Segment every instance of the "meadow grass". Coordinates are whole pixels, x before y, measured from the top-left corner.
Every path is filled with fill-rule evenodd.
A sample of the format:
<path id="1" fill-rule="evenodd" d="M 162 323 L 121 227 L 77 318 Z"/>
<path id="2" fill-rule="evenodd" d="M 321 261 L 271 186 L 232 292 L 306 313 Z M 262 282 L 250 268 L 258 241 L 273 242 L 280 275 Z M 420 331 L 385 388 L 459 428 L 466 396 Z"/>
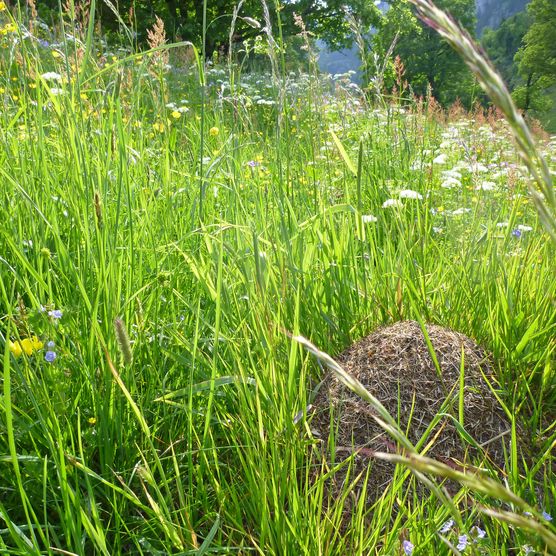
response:
<path id="1" fill-rule="evenodd" d="M 413 544 L 415 554 L 456 554 L 460 535 L 469 535 L 468 554 L 550 553 L 554 548 L 554 458 L 556 289 L 553 244 L 539 222 L 507 124 L 477 112 L 446 119 L 431 100 L 403 99 L 371 106 L 363 93 L 341 78 L 328 80 L 303 71 L 288 73 L 279 52 L 268 62 L 268 73 L 240 72 L 241 66 L 186 64 L 187 44 L 160 46 L 144 55 L 82 39 L 47 45 L 24 35 L 19 20 L 3 37 L 0 80 L 0 308 L 3 363 L 0 435 L 0 552 L 6 554 L 403 554 Z M 404 319 L 442 324 L 473 337 L 492 353 L 497 378 L 496 391 L 513 427 L 505 467 L 490 471 L 490 482 L 472 475 L 460 477 L 463 489 L 451 500 L 429 478 L 430 497 L 413 497 L 412 467 L 418 473 L 448 474 L 434 462 L 401 455 L 395 478 L 375 505 L 368 508 L 363 495 L 353 502 L 349 483 L 361 485 L 369 478 L 349 475 L 341 496 L 332 498 L 325 481 L 336 471 L 312 434 L 307 408 L 331 356 L 381 325 Z M 543 139 L 538 146 L 553 163 L 556 143 Z M 342 510 L 348 501 L 354 507 L 347 525 Z M 455 525 L 440 534 L 441 526 L 451 517 Z"/>

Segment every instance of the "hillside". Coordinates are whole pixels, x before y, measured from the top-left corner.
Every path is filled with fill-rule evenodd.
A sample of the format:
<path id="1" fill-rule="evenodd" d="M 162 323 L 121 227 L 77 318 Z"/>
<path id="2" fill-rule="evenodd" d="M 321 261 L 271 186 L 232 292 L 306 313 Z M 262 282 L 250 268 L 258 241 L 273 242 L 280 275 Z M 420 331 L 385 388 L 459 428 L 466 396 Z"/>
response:
<path id="1" fill-rule="evenodd" d="M 529 2 L 529 0 L 477 0 L 477 31 L 480 35 L 485 27 L 495 28 L 505 19 L 518 12 L 523 10 Z"/>

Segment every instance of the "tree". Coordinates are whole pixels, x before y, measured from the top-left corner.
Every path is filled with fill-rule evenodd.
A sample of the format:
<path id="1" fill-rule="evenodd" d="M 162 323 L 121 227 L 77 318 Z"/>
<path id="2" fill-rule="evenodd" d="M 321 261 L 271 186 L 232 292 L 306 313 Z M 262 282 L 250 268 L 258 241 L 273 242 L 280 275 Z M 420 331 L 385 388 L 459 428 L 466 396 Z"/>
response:
<path id="1" fill-rule="evenodd" d="M 240 15 L 257 20 L 264 26 L 263 1 L 267 4 L 274 32 L 278 32 L 277 18 L 279 13 L 283 37 L 287 38 L 300 32 L 294 21 L 294 12 L 302 17 L 308 30 L 317 38 L 321 39 L 333 48 L 344 47 L 351 43 L 352 37 L 351 31 L 346 19 L 346 9 L 356 17 L 366 32 L 380 20 L 380 12 L 371 0 L 245 0 L 241 5 Z M 200 46 L 203 28 L 203 0 L 119 0 L 117 3 L 119 12 L 124 20 L 129 20 L 128 14 L 132 15 L 132 23 L 137 32 L 139 42 L 144 44 L 146 37 L 146 30 L 154 24 L 157 15 L 163 20 L 169 40 L 188 40 Z M 232 14 L 240 0 L 207 0 L 206 5 L 207 40 L 206 49 L 208 57 L 215 50 L 227 47 Z M 110 8 L 103 1 L 97 1 L 97 17 L 106 31 L 118 31 L 119 22 Z M 234 39 L 238 42 L 247 38 L 252 38 L 261 33 L 261 29 L 255 29 L 243 20 L 237 19 Z M 43 0 L 39 6 L 43 15 L 49 10 L 54 13 L 58 8 L 59 0 Z M 79 4 L 81 0 L 74 0 L 75 4 Z"/>
<path id="2" fill-rule="evenodd" d="M 470 105 L 473 99 L 474 81 L 472 76 L 461 59 L 439 35 L 436 31 L 427 26 L 417 19 L 414 9 L 406 0 L 391 0 L 387 11 L 383 17 L 377 32 L 373 37 L 373 48 L 384 56 L 393 41 L 397 39 L 392 55 L 399 56 L 404 65 L 406 79 L 414 92 L 419 95 L 425 95 L 429 85 L 435 97 L 444 105 L 452 104 L 458 97 L 465 105 Z M 437 0 L 435 4 L 449 13 L 465 27 L 470 33 L 474 33 L 476 22 L 476 14 L 475 0 Z"/>
<path id="3" fill-rule="evenodd" d="M 504 20 L 497 29 L 485 28 L 481 42 L 491 60 L 506 82 L 508 86 L 512 89 L 521 84 L 522 80 L 519 74 L 517 63 L 514 59 L 530 26 L 531 22 L 529 15 L 526 11 L 522 11 Z"/>
<path id="4" fill-rule="evenodd" d="M 519 107 L 526 111 L 532 109 L 544 112 L 550 108 L 551 100 L 546 94 L 547 89 L 556 83 L 556 5 L 553 0 L 532 0 L 528 7 L 527 11 L 532 21 L 531 25 L 524 37 L 522 45 L 515 57 L 520 74 L 524 80 L 524 84 L 516 88 L 513 94 L 515 100 Z"/>

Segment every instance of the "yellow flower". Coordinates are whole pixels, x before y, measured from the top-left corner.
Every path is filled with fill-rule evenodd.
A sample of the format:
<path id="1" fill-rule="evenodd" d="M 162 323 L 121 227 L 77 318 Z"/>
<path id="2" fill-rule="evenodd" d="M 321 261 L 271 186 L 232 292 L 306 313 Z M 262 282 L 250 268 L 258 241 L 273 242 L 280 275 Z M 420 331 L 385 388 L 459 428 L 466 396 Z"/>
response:
<path id="1" fill-rule="evenodd" d="M 15 357 L 20 357 L 22 353 L 22 348 L 20 342 L 15 342 L 15 343 L 10 341 L 9 344 L 9 348 L 12 353 Z"/>
<path id="2" fill-rule="evenodd" d="M 94 425 L 96 424 L 97 420 L 95 417 L 90 417 L 88 420 L 89 425 L 93 426 Z"/>
<path id="3" fill-rule="evenodd" d="M 3 11 L 7 10 L 6 5 L 4 1 L 0 1 L 0 12 Z"/>
<path id="4" fill-rule="evenodd" d="M 164 132 L 165 127 L 163 123 L 159 122 L 155 122 L 153 125 L 154 130 L 159 132 L 160 133 Z"/>
<path id="5" fill-rule="evenodd" d="M 32 336 L 31 341 L 31 343 L 33 350 L 37 351 L 43 348 L 43 342 L 41 342 L 37 336 Z"/>
<path id="6" fill-rule="evenodd" d="M 209 135 L 213 137 L 217 136 L 219 133 L 219 128 L 217 127 L 211 127 L 209 130 Z"/>
<path id="7" fill-rule="evenodd" d="M 171 115 L 172 117 L 177 120 L 178 119 L 181 117 L 181 113 L 179 111 L 175 110 L 171 113 Z"/>
<path id="8" fill-rule="evenodd" d="M 59 52 L 55 50 L 53 50 L 52 53 L 53 58 L 57 59 L 62 57 L 62 54 Z"/>

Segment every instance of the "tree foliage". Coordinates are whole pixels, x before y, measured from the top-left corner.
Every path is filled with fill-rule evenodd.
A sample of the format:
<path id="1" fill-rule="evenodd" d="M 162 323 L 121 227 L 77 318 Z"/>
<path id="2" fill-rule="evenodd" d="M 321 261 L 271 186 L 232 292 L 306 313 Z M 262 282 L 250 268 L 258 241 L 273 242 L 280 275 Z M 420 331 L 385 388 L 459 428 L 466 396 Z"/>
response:
<path id="1" fill-rule="evenodd" d="M 523 39 L 529 28 L 531 20 L 527 12 L 523 11 L 516 14 L 503 21 L 497 29 L 493 29 L 489 28 L 485 29 L 482 38 L 482 44 L 491 60 L 510 88 L 514 88 L 522 82 L 518 72 L 517 63 L 514 58 L 522 43 Z"/>
<path id="2" fill-rule="evenodd" d="M 407 0 L 391 0 L 377 32 L 373 38 L 374 48 L 384 55 L 395 40 L 393 56 L 399 56 L 404 65 L 405 77 L 416 94 L 425 95 L 429 84 L 435 97 L 444 105 L 451 104 L 458 98 L 469 105 L 473 98 L 474 80 L 461 59 L 439 35 L 436 31 L 427 26 L 416 18 L 414 8 L 410 6 Z M 466 28 L 470 33 L 474 33 L 476 22 L 476 13 L 475 0 L 437 0 L 436 4 L 448 12 Z"/>
<path id="3" fill-rule="evenodd" d="M 333 48 L 348 46 L 352 40 L 351 30 L 345 16 L 346 10 L 356 16 L 365 32 L 378 22 L 381 13 L 371 0 L 284 0 L 243 0 L 239 15 L 259 21 L 262 29 L 265 24 L 263 6 L 266 1 L 273 30 L 278 33 L 278 13 L 280 17 L 281 31 L 284 38 L 300 33 L 294 19 L 294 13 L 302 17 L 307 29 L 315 38 L 319 38 Z M 198 46 L 201 42 L 203 30 L 203 0 L 119 0 L 117 7 L 124 20 L 130 24 L 137 33 L 139 42 L 145 42 L 147 29 L 153 25 L 157 16 L 164 21 L 167 35 L 170 40 L 182 39 L 191 41 Z M 241 0 L 206 0 L 206 48 L 208 56 L 215 50 L 227 47 L 233 11 Z M 103 0 L 97 0 L 97 16 L 105 31 L 118 31 L 119 23 L 112 11 Z M 254 28 L 243 20 L 238 18 L 234 36 L 236 41 L 254 37 L 263 31 Z M 58 0 L 44 0 L 40 6 L 44 15 L 47 11 L 56 12 L 58 8 Z M 80 0 L 74 0 L 77 5 Z"/>
<path id="4" fill-rule="evenodd" d="M 522 45 L 515 57 L 519 72 L 525 83 L 514 90 L 514 98 L 520 107 L 526 111 L 530 109 L 545 111 L 550 108 L 551 100 L 545 93 L 548 88 L 556 84 L 556 3 L 552 0 L 532 0 L 527 10 L 532 23 L 524 37 Z"/>

